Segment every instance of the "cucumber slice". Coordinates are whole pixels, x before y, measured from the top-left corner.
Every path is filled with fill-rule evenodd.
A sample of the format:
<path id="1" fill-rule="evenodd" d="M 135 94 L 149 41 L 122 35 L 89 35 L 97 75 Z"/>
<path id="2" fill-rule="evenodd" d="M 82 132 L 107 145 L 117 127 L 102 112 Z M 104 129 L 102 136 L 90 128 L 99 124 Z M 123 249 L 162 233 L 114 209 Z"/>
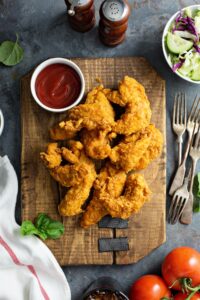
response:
<path id="1" fill-rule="evenodd" d="M 186 59 L 182 66 L 180 66 L 182 67 L 178 69 L 178 72 L 184 76 L 186 76 L 190 74 L 193 69 L 193 67 L 190 60 L 188 59 Z"/>
<path id="2" fill-rule="evenodd" d="M 190 17 L 191 19 L 192 17 L 192 10 L 190 8 L 186 8 L 184 12 L 186 16 Z"/>
<path id="3" fill-rule="evenodd" d="M 199 68 L 196 69 L 192 72 L 191 79 L 195 81 L 200 81 L 200 65 Z"/>
<path id="4" fill-rule="evenodd" d="M 191 49 L 193 45 L 193 42 L 186 40 L 178 36 L 173 34 L 170 32 L 168 32 L 166 41 L 168 49 L 173 53 L 178 54 L 182 54 L 182 53 Z"/>
<path id="5" fill-rule="evenodd" d="M 199 35 L 200 32 L 200 16 L 196 16 L 194 19 L 195 22 L 195 26 Z"/>

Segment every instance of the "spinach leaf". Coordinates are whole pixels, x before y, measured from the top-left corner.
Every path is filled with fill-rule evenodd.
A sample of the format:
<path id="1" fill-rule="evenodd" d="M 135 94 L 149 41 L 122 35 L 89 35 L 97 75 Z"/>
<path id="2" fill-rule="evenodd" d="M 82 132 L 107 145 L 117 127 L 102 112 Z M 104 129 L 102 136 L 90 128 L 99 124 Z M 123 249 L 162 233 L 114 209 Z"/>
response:
<path id="1" fill-rule="evenodd" d="M 21 226 L 21 230 L 20 230 L 22 235 L 38 235 L 41 239 L 46 240 L 47 238 L 56 239 L 60 237 L 64 232 L 64 226 L 61 222 L 57 221 L 55 221 L 52 219 L 47 215 L 43 213 L 40 213 L 35 220 L 34 224 L 30 221 L 24 221 Z"/>
<path id="2" fill-rule="evenodd" d="M 13 66 L 17 64 L 22 60 L 24 56 L 24 52 L 23 50 L 18 43 L 18 34 L 15 42 L 9 41 L 4 41 L 0 46 L 0 62 L 7 66 Z"/>

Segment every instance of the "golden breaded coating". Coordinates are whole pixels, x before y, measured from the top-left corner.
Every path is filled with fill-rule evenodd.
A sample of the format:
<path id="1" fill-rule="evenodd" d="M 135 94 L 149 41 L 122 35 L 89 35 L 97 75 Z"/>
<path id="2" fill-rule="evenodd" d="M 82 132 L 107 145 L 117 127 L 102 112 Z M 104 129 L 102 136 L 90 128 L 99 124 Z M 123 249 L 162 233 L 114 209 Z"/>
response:
<path id="1" fill-rule="evenodd" d="M 86 156 L 84 151 L 83 146 L 79 141 L 68 141 L 69 149 L 64 147 L 62 149 L 58 148 L 56 143 L 49 144 L 47 150 L 51 153 L 41 153 L 41 157 L 45 164 L 49 169 L 51 176 L 58 182 L 63 186 L 70 187 L 64 198 L 61 202 L 59 206 L 59 213 L 63 216 L 73 216 L 82 212 L 82 207 L 85 202 L 89 196 L 89 194 L 96 176 L 95 166 L 92 160 L 91 160 Z M 56 167 L 52 168 L 53 164 L 52 164 L 57 158 L 59 152 L 60 157 L 59 166 L 57 162 Z M 68 164 L 61 165 L 64 160 Z"/>
<path id="2" fill-rule="evenodd" d="M 58 209 L 61 216 L 73 216 L 79 214 L 83 212 L 82 207 L 85 202 L 88 198 L 95 179 L 96 177 L 96 172 L 93 164 L 92 163 L 87 165 L 87 171 L 88 171 L 87 175 L 82 177 L 80 183 L 73 186 L 72 186 L 66 194 L 64 198 L 59 205 Z"/>
<path id="3" fill-rule="evenodd" d="M 115 164 L 117 168 L 121 168 L 127 172 L 134 170 L 136 166 L 137 166 L 139 161 L 146 151 L 150 143 L 151 137 L 151 126 L 154 126 L 150 124 L 147 128 L 129 136 L 125 137 L 118 145 L 113 148 L 112 149 L 110 156 L 109 156 L 113 164 Z"/>
<path id="4" fill-rule="evenodd" d="M 150 128 L 152 132 L 151 137 L 150 143 L 144 154 L 140 159 L 138 163 L 135 167 L 134 169 L 137 170 L 145 169 L 149 164 L 161 154 L 163 146 L 163 136 L 161 132 L 154 126 L 151 126 Z"/>
<path id="5" fill-rule="evenodd" d="M 125 191 L 123 196 L 117 197 L 112 197 L 108 194 L 105 194 L 101 196 L 100 200 L 111 216 L 114 217 L 125 219 L 129 218 L 133 213 L 137 213 L 142 207 L 144 203 L 150 200 L 151 192 L 142 174 L 132 174 L 128 176 L 125 186 Z"/>
<path id="6" fill-rule="evenodd" d="M 53 140 L 59 141 L 60 139 L 60 141 L 74 138 L 76 134 L 76 131 L 67 131 L 62 128 L 61 127 L 57 125 L 58 126 L 54 126 L 56 127 L 50 129 L 50 138 Z"/>
<path id="7" fill-rule="evenodd" d="M 103 85 L 95 88 L 90 92 L 88 93 L 85 104 L 81 104 L 73 108 L 69 113 L 67 121 L 62 121 L 64 122 L 59 123 L 60 128 L 70 132 L 75 132 L 79 131 L 83 128 L 87 128 L 89 130 L 93 130 L 98 128 L 100 129 L 111 130 L 114 123 L 114 118 L 115 116 L 114 111 L 104 92 Z"/>
<path id="8" fill-rule="evenodd" d="M 58 144 L 56 143 L 50 143 L 49 145 L 48 143 L 46 154 L 45 152 L 41 152 L 40 155 L 41 158 L 44 163 L 47 167 L 47 168 L 52 169 L 57 167 L 60 166 L 62 159 L 60 148 L 58 148 Z"/>
<path id="9" fill-rule="evenodd" d="M 109 156 L 111 152 L 111 148 L 110 143 L 111 140 L 116 137 L 116 133 L 111 133 L 105 130 L 100 130 L 94 129 L 96 130 L 90 130 L 84 129 L 82 132 L 81 140 L 84 146 L 86 154 L 90 157 L 94 159 L 104 159 Z"/>
<path id="10" fill-rule="evenodd" d="M 107 96 L 110 101 L 119 105 L 126 108 L 125 113 L 121 117 L 116 123 L 113 127 L 113 131 L 119 134 L 129 135 L 138 131 L 148 126 L 150 122 L 151 116 L 151 110 L 149 101 L 145 93 L 145 90 L 143 86 L 133 78 L 125 76 L 123 80 L 119 83 L 119 91 L 111 91 L 107 93 Z"/>
<path id="11" fill-rule="evenodd" d="M 83 214 L 82 220 L 81 221 L 81 225 L 83 228 L 87 228 L 92 225 L 94 225 L 100 221 L 104 216 L 108 214 L 107 210 L 104 207 L 100 200 L 101 196 L 105 194 L 106 192 L 106 195 L 110 195 L 112 197 L 119 197 L 123 190 L 126 179 L 126 174 L 125 172 L 121 170 L 117 170 L 109 161 L 101 170 L 94 184 L 94 192 L 93 197 L 86 209 L 86 210 Z"/>

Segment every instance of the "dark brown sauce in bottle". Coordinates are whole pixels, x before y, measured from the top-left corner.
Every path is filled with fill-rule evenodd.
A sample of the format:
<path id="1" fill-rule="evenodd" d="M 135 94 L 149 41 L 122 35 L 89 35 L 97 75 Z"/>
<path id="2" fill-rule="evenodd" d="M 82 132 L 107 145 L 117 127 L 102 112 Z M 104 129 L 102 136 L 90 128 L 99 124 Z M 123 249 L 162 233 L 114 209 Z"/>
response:
<path id="1" fill-rule="evenodd" d="M 68 15 L 68 19 L 71 26 L 74 30 L 81 32 L 86 32 L 90 30 L 95 24 L 95 15 L 94 0 L 65 0 L 66 6 L 67 4 Z"/>
<path id="2" fill-rule="evenodd" d="M 130 7 L 127 1 L 125 0 L 104 0 L 100 8 L 99 34 L 101 41 L 105 44 L 109 46 L 115 46 L 123 42 L 125 38 L 127 27 L 128 29 L 128 19 L 130 15 Z"/>

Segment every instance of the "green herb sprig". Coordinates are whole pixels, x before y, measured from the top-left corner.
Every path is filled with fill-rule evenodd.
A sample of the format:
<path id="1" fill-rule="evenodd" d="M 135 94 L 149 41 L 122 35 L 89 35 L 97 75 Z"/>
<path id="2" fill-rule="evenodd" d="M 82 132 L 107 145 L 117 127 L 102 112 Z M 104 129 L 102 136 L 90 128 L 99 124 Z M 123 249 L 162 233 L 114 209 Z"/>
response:
<path id="1" fill-rule="evenodd" d="M 194 179 L 193 189 L 194 201 L 193 211 L 197 213 L 198 212 L 200 212 L 200 173 L 197 173 Z"/>
<path id="2" fill-rule="evenodd" d="M 8 66 L 13 66 L 17 64 L 22 60 L 24 56 L 24 52 L 22 48 L 20 46 L 18 42 L 19 38 L 17 34 L 16 35 L 16 40 L 15 42 L 9 41 L 4 41 L 0 46 L 0 62 L 5 65 Z"/>
<path id="3" fill-rule="evenodd" d="M 64 232 L 64 226 L 61 222 L 53 220 L 49 216 L 44 213 L 39 213 L 36 219 L 35 220 L 34 224 L 29 220 L 23 222 L 21 226 L 20 231 L 23 236 L 30 235 L 36 235 L 40 237 L 41 239 L 46 240 L 47 238 L 52 239 L 58 239 Z"/>

